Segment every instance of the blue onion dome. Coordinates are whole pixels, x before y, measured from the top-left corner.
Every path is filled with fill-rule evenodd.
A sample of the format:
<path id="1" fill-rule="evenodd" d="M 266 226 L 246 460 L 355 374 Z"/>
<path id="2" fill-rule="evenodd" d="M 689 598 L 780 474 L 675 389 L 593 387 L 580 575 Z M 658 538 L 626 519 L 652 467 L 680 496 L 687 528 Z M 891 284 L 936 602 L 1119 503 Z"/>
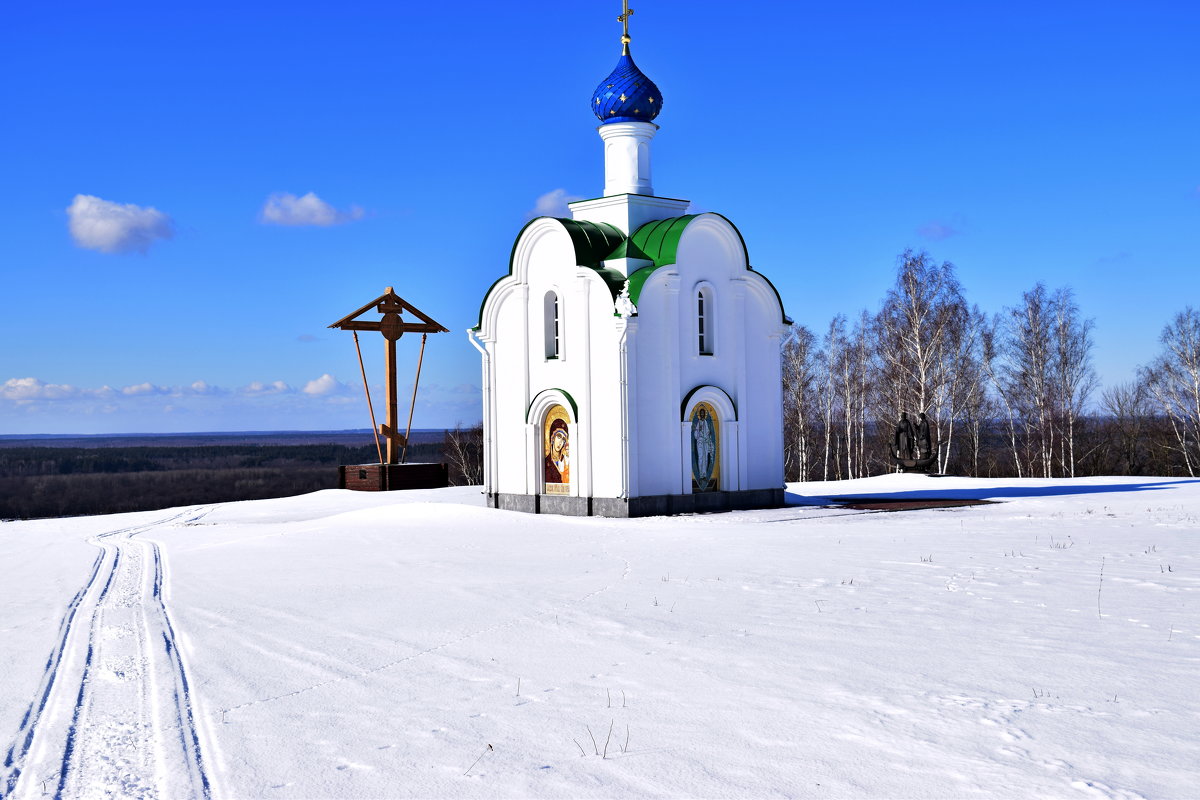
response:
<path id="1" fill-rule="evenodd" d="M 662 98 L 657 87 L 635 64 L 626 45 L 625 50 L 612 73 L 597 87 L 592 98 L 592 110 L 602 123 L 625 122 L 649 122 L 655 119 L 661 111 Z"/>

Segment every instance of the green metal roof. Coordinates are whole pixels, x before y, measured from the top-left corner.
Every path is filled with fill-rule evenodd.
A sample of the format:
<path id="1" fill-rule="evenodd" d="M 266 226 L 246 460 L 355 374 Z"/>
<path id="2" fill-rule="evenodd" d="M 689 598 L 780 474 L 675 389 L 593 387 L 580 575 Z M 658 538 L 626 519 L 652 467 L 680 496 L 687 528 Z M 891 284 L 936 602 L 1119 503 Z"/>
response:
<path id="1" fill-rule="evenodd" d="M 634 232 L 630 238 L 633 244 L 659 267 L 675 263 L 679 240 L 685 228 L 698 215 L 694 214 L 660 220 L 643 225 Z"/>
<path id="2" fill-rule="evenodd" d="M 625 239 L 620 245 L 607 256 L 605 260 L 613 260 L 626 258 L 644 260 L 651 260 L 648 255 L 643 252 L 629 239 Z"/>
<path id="3" fill-rule="evenodd" d="M 602 267 L 593 269 L 598 274 L 608 287 L 612 298 L 614 302 L 622 290 L 626 280 L 626 276 L 618 270 Z"/>
<path id="4" fill-rule="evenodd" d="M 676 263 L 679 241 L 685 229 L 698 215 L 691 214 L 651 222 L 641 226 L 628 239 L 614 225 L 572 219 L 540 217 L 530 221 L 516 237 L 510 257 L 508 275 L 512 274 L 516 247 L 528 226 L 542 219 L 553 219 L 562 224 L 572 241 L 577 265 L 593 269 L 604 282 L 615 300 L 624 287 L 627 278 L 616 270 L 604 267 L 603 261 L 625 258 L 649 260 L 654 264 L 638 270 L 628 276 L 630 300 L 637 306 L 643 286 L 655 270 Z M 783 303 L 778 291 L 769 279 L 759 273 L 778 298 L 784 324 L 791 322 L 783 310 Z M 481 303 L 476 331 L 481 327 L 483 308 L 492 290 L 506 276 L 502 276 L 489 289 Z M 714 214 L 728 223 L 738 235 L 749 266 L 749 259 L 744 240 L 736 226 L 722 215 Z"/>
<path id="5" fill-rule="evenodd" d="M 610 224 L 560 218 L 556 218 L 568 232 L 574 246 L 577 265 L 601 269 L 604 260 L 624 241 L 625 237 L 619 229 Z"/>
<path id="6" fill-rule="evenodd" d="M 638 270 L 629 276 L 629 297 L 636 307 L 643 286 L 654 270 L 676 263 L 679 240 L 685 228 L 698 215 L 686 215 L 678 217 L 669 218 L 645 224 L 636 230 L 629 239 L 630 248 L 642 253 L 641 257 L 654 261 L 653 265 Z"/>

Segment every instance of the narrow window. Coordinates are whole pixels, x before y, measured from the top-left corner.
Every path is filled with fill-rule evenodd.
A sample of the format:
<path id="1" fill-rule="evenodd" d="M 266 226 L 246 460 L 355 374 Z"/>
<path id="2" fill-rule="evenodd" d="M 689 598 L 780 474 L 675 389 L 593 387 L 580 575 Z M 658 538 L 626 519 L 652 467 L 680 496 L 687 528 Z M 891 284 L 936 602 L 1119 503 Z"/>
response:
<path id="1" fill-rule="evenodd" d="M 545 358 L 550 359 L 557 359 L 560 355 L 560 313 L 558 297 L 554 291 L 546 293 L 544 306 L 545 328 Z"/>
<path id="2" fill-rule="evenodd" d="M 697 294 L 697 319 L 698 351 L 700 355 L 713 355 L 712 343 L 712 303 L 707 289 L 700 289 Z"/>

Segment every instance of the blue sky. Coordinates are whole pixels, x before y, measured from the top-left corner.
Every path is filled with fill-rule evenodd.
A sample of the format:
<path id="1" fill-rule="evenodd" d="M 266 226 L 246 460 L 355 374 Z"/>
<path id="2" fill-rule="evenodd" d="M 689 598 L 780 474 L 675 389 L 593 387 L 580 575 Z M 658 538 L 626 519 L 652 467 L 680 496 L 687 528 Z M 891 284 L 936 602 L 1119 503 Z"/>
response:
<path id="1" fill-rule="evenodd" d="M 479 357 L 465 338 L 488 286 L 505 271 L 513 238 L 544 196 L 596 197 L 603 185 L 600 142 L 587 101 L 619 56 L 619 2 L 524 3 L 30 3 L 8 9 L 0 34 L 5 107 L 0 255 L 0 433 L 317 429 L 368 426 L 352 338 L 324 327 L 391 286 L 453 331 L 430 338 L 415 426 L 436 427 L 479 419 Z M 970 301 L 997 312 L 1037 282 L 1073 288 L 1085 316 L 1096 318 L 1096 365 L 1106 385 L 1127 380 L 1158 351 L 1157 333 L 1175 312 L 1200 303 L 1200 75 L 1195 56 L 1200 7 L 1196 2 L 806 3 L 634 0 L 633 55 L 664 94 L 653 158 L 655 191 L 728 216 L 744 233 L 753 265 L 774 280 L 792 317 L 819 331 L 836 311 L 876 310 L 906 246 L 955 263 Z M 372 384 L 381 380 L 382 345 L 363 340 Z M 415 367 L 417 342 L 401 340 L 401 374 Z"/>

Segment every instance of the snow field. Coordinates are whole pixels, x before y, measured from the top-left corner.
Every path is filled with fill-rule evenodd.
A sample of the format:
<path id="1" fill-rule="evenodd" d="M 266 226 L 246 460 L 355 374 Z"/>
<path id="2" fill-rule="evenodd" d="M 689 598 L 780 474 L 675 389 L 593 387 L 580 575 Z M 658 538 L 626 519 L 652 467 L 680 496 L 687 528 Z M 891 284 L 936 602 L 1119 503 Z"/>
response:
<path id="1" fill-rule="evenodd" d="M 162 550 L 164 598 L 190 686 L 198 740 L 213 797 L 1016 797 L 1194 797 L 1199 693 L 1200 482 L 1159 480 L 994 481 L 885 476 L 866 480 L 789 486 L 795 506 L 777 510 L 637 520 L 538 517 L 484 509 L 477 488 L 377 495 L 330 491 L 296 498 L 222 505 L 154 526 L 135 537 Z M 67 604 L 86 580 L 97 551 L 83 540 L 119 526 L 115 516 L 0 525 L 0 555 L 27 557 L 52 579 L 48 590 L 32 571 L 24 588 L 41 599 L 41 617 L 11 626 L 6 604 L 0 650 L 34 653 L 8 658 L 18 680 L 0 682 L 0 737 L 18 728 L 11 710 L 29 702 Z M 891 513 L 822 508 L 824 495 L 922 495 L 997 497 L 999 505 Z M 181 759 L 155 785 L 188 779 Z M 68 783 L 65 796 L 99 796 L 96 792 Z M 21 589 L 0 585 L 0 600 L 23 597 Z M 153 796 L 131 788 L 114 796 Z"/>

